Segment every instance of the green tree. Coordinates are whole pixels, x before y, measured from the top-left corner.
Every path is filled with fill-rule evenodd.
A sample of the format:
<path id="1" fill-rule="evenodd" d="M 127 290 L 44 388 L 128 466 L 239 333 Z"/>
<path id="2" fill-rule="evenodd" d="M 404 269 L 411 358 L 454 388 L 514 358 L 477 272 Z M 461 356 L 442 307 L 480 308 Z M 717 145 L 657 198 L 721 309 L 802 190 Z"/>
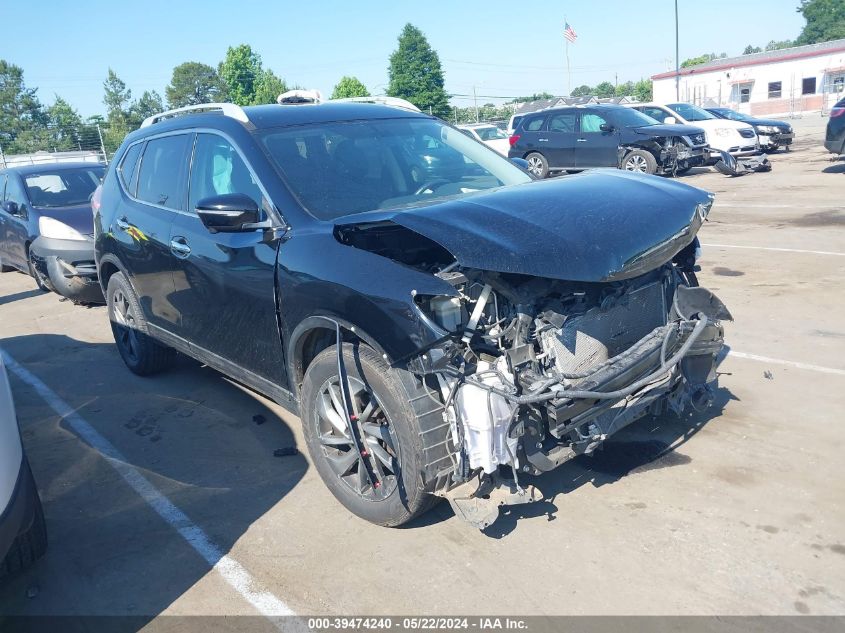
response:
<path id="1" fill-rule="evenodd" d="M 0 146 L 6 154 L 30 152 L 45 148 L 41 145 L 46 142 L 47 130 L 47 117 L 37 96 L 37 89 L 30 89 L 25 86 L 22 68 L 0 59 Z"/>
<path id="2" fill-rule="evenodd" d="M 797 10 L 804 17 L 807 22 L 794 44 L 798 45 L 811 44 L 845 38 L 845 3 L 841 0 L 802 0 Z"/>
<path id="3" fill-rule="evenodd" d="M 121 121 L 122 122 L 128 118 L 128 111 L 131 100 L 131 91 L 121 79 L 116 74 L 110 67 L 107 78 L 103 85 L 104 87 L 104 97 L 103 102 L 106 107 L 107 113 L 107 119 L 110 124 Z"/>
<path id="4" fill-rule="evenodd" d="M 535 93 L 529 96 L 518 97 L 513 99 L 512 103 L 519 103 L 530 102 L 540 100 L 544 100 L 553 99 L 556 97 L 550 93 L 544 91 L 540 93 Z"/>
<path id="5" fill-rule="evenodd" d="M 337 99 L 355 97 L 367 97 L 371 95 L 364 84 L 354 76 L 343 76 L 334 87 L 331 97 L 331 99 Z"/>
<path id="6" fill-rule="evenodd" d="M 575 97 L 590 96 L 594 94 L 594 88 L 590 86 L 586 85 L 581 85 L 572 90 L 570 96 Z"/>
<path id="7" fill-rule="evenodd" d="M 615 96 L 619 97 L 623 97 L 633 95 L 635 86 L 634 82 L 628 81 L 623 83 L 616 86 L 615 91 Z"/>
<path id="8" fill-rule="evenodd" d="M 796 44 L 792 40 L 788 40 L 778 41 L 772 40 L 765 46 L 765 51 L 771 51 L 783 49 L 792 47 Z"/>
<path id="9" fill-rule="evenodd" d="M 50 147 L 55 151 L 64 151 L 81 149 L 81 132 L 82 120 L 80 116 L 67 101 L 57 95 L 54 104 L 47 109 L 47 124 L 50 140 Z"/>
<path id="10" fill-rule="evenodd" d="M 197 62 L 186 62 L 174 67 L 170 84 L 165 89 L 165 95 L 170 108 L 174 108 L 205 103 L 221 101 L 225 99 L 225 85 L 215 69 L 205 64 Z"/>
<path id="11" fill-rule="evenodd" d="M 262 62 L 260 57 L 247 43 L 234 47 L 229 47 L 224 60 L 219 66 L 219 74 L 225 84 L 229 99 L 234 103 L 243 106 L 251 105 L 255 101 L 257 85 L 261 80 L 262 74 Z"/>
<path id="12" fill-rule="evenodd" d="M 753 46 L 749 44 L 744 50 L 742 54 L 745 55 L 762 52 L 762 49 L 759 47 L 753 47 Z"/>
<path id="13" fill-rule="evenodd" d="M 613 97 L 615 93 L 615 89 L 613 84 L 607 81 L 605 81 L 598 84 L 595 88 L 594 96 L 601 98 Z"/>
<path id="14" fill-rule="evenodd" d="M 135 128 L 140 127 L 143 120 L 153 115 L 161 112 L 165 109 L 163 103 L 161 96 L 155 91 L 145 91 L 140 98 L 131 104 L 129 117 L 130 127 Z"/>
<path id="15" fill-rule="evenodd" d="M 390 55 L 388 95 L 407 99 L 422 110 L 441 117 L 448 117 L 450 110 L 447 93 L 444 88 L 444 78 L 438 54 L 432 49 L 424 35 L 419 29 L 408 22 L 398 38 L 398 48 Z"/>
<path id="16" fill-rule="evenodd" d="M 269 69 L 264 69 L 260 74 L 255 86 L 255 92 L 253 96 L 252 105 L 258 105 L 275 103 L 278 96 L 289 89 L 285 81 L 277 76 Z"/>
<path id="17" fill-rule="evenodd" d="M 639 102 L 648 102 L 652 100 L 653 96 L 653 87 L 651 79 L 642 79 L 634 84 L 634 88 L 632 94 Z"/>
<path id="18" fill-rule="evenodd" d="M 709 54 L 704 54 L 697 57 L 691 58 L 683 61 L 680 65 L 681 68 L 685 68 L 694 66 L 706 63 L 716 58 L 714 52 Z"/>

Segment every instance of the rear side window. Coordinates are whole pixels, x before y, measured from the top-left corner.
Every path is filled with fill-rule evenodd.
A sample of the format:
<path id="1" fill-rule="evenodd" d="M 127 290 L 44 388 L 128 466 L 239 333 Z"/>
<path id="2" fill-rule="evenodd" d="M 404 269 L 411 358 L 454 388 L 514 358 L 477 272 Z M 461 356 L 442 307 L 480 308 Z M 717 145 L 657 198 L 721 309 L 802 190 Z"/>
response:
<path id="1" fill-rule="evenodd" d="M 527 131 L 539 131 L 543 126 L 544 121 L 544 117 L 538 117 L 525 122 L 524 129 Z"/>
<path id="2" fill-rule="evenodd" d="M 134 179 L 138 165 L 143 143 L 138 143 L 128 148 L 124 155 L 123 159 L 120 164 L 118 171 L 121 180 L 125 188 L 134 195 L 135 180 Z"/>
<path id="3" fill-rule="evenodd" d="M 571 133 L 575 133 L 576 121 L 577 116 L 575 112 L 565 112 L 551 116 L 549 123 L 549 130 L 558 132 Z"/>
<path id="4" fill-rule="evenodd" d="M 182 134 L 153 139 L 148 141 L 142 157 L 138 181 L 137 199 L 176 210 L 184 210 L 184 188 L 189 140 L 189 134 Z"/>

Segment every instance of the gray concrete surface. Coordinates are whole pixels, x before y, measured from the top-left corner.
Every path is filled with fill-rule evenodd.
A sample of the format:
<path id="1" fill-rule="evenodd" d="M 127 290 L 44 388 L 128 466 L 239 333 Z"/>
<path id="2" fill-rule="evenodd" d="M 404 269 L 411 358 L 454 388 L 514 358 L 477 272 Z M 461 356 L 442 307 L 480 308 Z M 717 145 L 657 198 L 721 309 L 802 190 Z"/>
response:
<path id="1" fill-rule="evenodd" d="M 800 136 L 794 151 L 773 156 L 773 172 L 732 179 L 700 169 L 682 180 L 717 193 L 717 205 L 700 235 L 705 245 L 700 279 L 727 303 L 737 320 L 726 328 L 731 351 L 771 358 L 767 363 L 729 354 L 723 363 L 717 405 L 705 414 L 640 421 L 615 437 L 597 457 L 580 459 L 534 481 L 548 497 L 542 504 L 509 510 L 487 533 L 475 531 L 458 521 L 444 504 L 405 529 L 381 529 L 355 518 L 336 503 L 304 457 L 274 458 L 273 449 L 294 443 L 304 451 L 298 420 L 267 400 L 186 359 L 167 374 L 143 380 L 128 373 L 114 349 L 104 308 L 81 308 L 35 291 L 32 281 L 16 272 L 0 276 L 0 347 L 57 393 L 251 576 L 251 581 L 302 614 L 845 614 L 845 468 L 842 421 L 845 404 L 845 214 L 842 209 L 845 162 L 832 162 L 820 145 L 823 120 L 796 123 Z M 30 386 L 12 377 L 24 439 L 43 498 L 50 536 L 50 553 L 35 568 L 0 589 L 0 613 L 33 614 L 195 615 L 256 614 L 255 610 L 123 481 L 105 458 L 79 438 Z M 819 366 L 804 370 L 789 362 Z M 776 248 L 825 253 L 763 250 Z"/>

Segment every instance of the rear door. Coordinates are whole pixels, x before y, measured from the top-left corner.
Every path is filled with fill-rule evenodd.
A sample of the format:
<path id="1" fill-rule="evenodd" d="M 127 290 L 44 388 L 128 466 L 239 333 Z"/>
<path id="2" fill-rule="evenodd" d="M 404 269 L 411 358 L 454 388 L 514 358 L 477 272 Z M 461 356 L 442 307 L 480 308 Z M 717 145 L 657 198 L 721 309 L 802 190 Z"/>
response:
<path id="1" fill-rule="evenodd" d="M 119 243 L 118 256 L 130 274 L 130 280 L 138 296 L 148 322 L 167 331 L 173 331 L 178 327 L 180 316 L 172 302 L 173 287 L 173 259 L 170 249 L 170 229 L 174 216 L 185 209 L 188 162 L 192 134 L 184 131 L 155 137 L 128 148 L 118 167 L 118 173 L 127 194 L 120 210 L 115 216 L 114 239 Z"/>
<path id="2" fill-rule="evenodd" d="M 584 109 L 580 111 L 575 162 L 577 167 L 618 167 L 618 148 L 619 138 L 617 132 L 604 130 L 601 128 L 610 126 L 609 121 L 597 111 Z"/>
<path id="3" fill-rule="evenodd" d="M 547 131 L 544 135 L 548 149 L 547 158 L 551 167 L 558 168 L 574 167 L 576 163 L 575 155 L 577 142 L 577 110 L 573 109 L 552 113 L 548 119 Z"/>
<path id="4" fill-rule="evenodd" d="M 188 210 L 175 215 L 170 237 L 174 260 L 174 303 L 182 316 L 178 334 L 192 345 L 234 364 L 276 384 L 284 384 L 284 363 L 276 313 L 275 274 L 278 240 L 265 240 L 264 231 L 210 233 L 195 212 L 198 200 L 212 196 L 229 193 L 241 193 L 249 196 L 264 210 L 265 218 L 270 217 L 271 204 L 268 196 L 244 157 L 229 138 L 210 130 L 197 133 L 194 145 L 190 181 Z"/>

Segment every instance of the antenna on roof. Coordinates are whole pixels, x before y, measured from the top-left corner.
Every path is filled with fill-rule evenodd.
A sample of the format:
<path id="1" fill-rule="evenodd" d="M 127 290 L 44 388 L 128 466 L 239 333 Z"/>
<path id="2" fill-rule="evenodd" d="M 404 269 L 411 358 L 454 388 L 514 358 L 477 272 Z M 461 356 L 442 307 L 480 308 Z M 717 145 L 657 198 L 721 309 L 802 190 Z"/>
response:
<path id="1" fill-rule="evenodd" d="M 284 92 L 277 97 L 276 102 L 281 105 L 320 104 L 323 100 L 320 90 L 304 90 L 296 89 Z"/>

